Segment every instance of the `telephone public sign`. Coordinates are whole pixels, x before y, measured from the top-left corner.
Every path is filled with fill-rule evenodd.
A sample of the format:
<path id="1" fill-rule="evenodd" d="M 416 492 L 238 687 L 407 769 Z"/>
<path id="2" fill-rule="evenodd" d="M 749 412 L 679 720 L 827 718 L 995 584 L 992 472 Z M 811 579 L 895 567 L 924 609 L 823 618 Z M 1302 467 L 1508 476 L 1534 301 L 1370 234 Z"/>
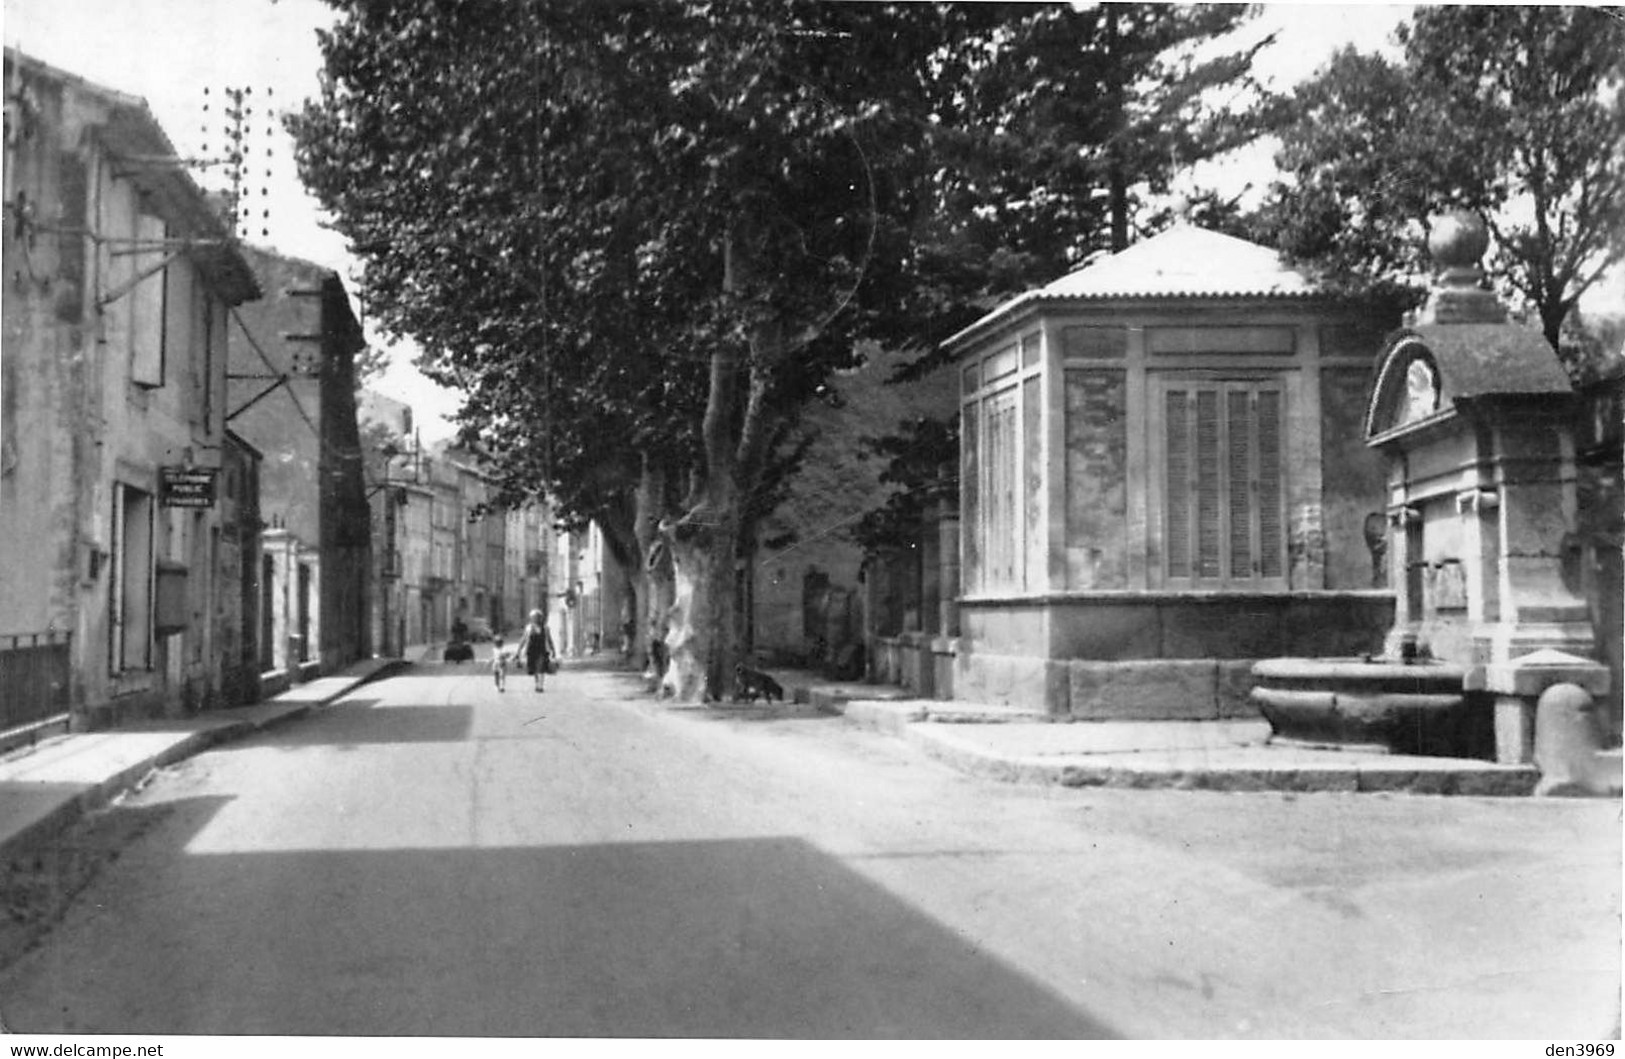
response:
<path id="1" fill-rule="evenodd" d="M 210 508 L 215 504 L 218 469 L 169 466 L 165 466 L 161 469 L 160 486 L 160 496 L 163 507 Z"/>

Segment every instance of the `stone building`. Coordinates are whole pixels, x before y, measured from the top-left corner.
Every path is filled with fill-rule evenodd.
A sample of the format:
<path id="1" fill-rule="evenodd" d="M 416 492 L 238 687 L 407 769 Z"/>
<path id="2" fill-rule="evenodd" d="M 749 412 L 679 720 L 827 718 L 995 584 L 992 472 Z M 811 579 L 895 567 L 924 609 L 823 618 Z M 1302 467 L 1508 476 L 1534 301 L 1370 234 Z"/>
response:
<path id="1" fill-rule="evenodd" d="M 227 706 L 253 703 L 260 699 L 260 674 L 267 668 L 262 647 L 268 645 L 269 634 L 262 605 L 263 554 L 259 480 L 264 455 L 229 429 L 225 433 L 220 487 L 221 525 L 218 580 L 214 600 L 220 658 L 222 703 Z"/>
<path id="2" fill-rule="evenodd" d="M 357 411 L 367 501 L 370 508 L 372 573 L 370 581 L 370 641 L 379 656 L 399 656 L 405 647 L 404 564 L 401 532 L 401 509 L 410 500 L 404 486 L 411 477 L 412 416 L 410 406 L 365 389 L 358 394 Z"/>
<path id="3" fill-rule="evenodd" d="M 801 418 L 810 444 L 797 474 L 785 485 L 783 498 L 758 526 L 753 548 L 742 569 L 739 613 L 745 617 L 744 649 L 762 664 L 806 666 L 848 679 L 866 675 L 931 694 L 931 684 L 910 678 L 920 668 L 896 661 L 900 655 L 926 659 L 939 629 L 937 533 L 935 524 L 896 526 L 900 512 L 915 513 L 918 497 L 899 497 L 901 486 L 882 480 L 890 458 L 875 447 L 883 439 L 895 439 L 921 420 L 941 422 L 957 414 L 956 374 L 945 368 L 902 384 L 892 379 L 914 356 L 869 346 L 860 365 L 830 379 L 823 398 L 810 404 Z M 885 522 L 886 533 L 872 528 L 877 520 Z"/>
<path id="4" fill-rule="evenodd" d="M 485 621 L 494 633 L 516 638 L 531 609 L 549 609 L 549 579 L 555 545 L 549 510 L 544 502 L 513 510 L 484 509 L 496 492 L 489 476 L 470 453 L 443 442 L 396 461 L 392 479 L 404 500 L 396 513 L 405 644 L 441 643 L 449 639 L 455 622 Z M 375 416 L 391 402 L 373 397 L 368 402 Z"/>
<path id="5" fill-rule="evenodd" d="M 463 537 L 466 521 L 460 474 L 450 461 L 442 458 L 442 450 L 434 450 L 424 461 L 424 478 L 430 497 L 428 565 L 422 601 L 426 643 L 449 640 L 452 624 L 460 604 L 466 607 L 466 590 L 464 586 L 464 557 L 467 550 Z"/>
<path id="6" fill-rule="evenodd" d="M 606 580 L 616 576 L 601 530 L 595 524 L 589 524 L 581 530 L 555 532 L 551 540 L 547 602 L 543 608 L 556 647 L 563 657 L 579 657 L 594 654 L 608 646 L 619 647 L 619 608 L 611 615 L 604 606 Z"/>
<path id="7" fill-rule="evenodd" d="M 398 558 L 401 574 L 399 583 L 401 591 L 399 615 L 405 621 L 400 641 L 409 647 L 431 641 L 431 578 L 433 574 L 433 533 L 432 524 L 434 493 L 423 477 L 401 486 L 406 502 L 397 508 Z"/>
<path id="8" fill-rule="evenodd" d="M 1564 548 L 1564 575 L 1575 591 L 1586 599 L 1595 631 L 1598 659 L 1607 665 L 1612 676 L 1604 715 L 1616 746 L 1625 728 L 1625 568 L 1625 426 L 1625 374 L 1617 373 L 1580 387 L 1581 413 L 1576 431 L 1577 506 L 1576 525 Z"/>
<path id="9" fill-rule="evenodd" d="M 1000 306 L 946 342 L 960 366 L 962 573 L 954 696 L 972 700 L 1043 703 L 1052 714 L 1077 718 L 1207 718 L 1245 711 L 1251 661 L 1276 654 L 1345 655 L 1378 649 L 1393 614 L 1393 595 L 1374 584 L 1366 521 L 1382 512 L 1382 464 L 1364 445 L 1360 421 L 1375 355 L 1400 318 L 1397 309 L 1323 292 L 1265 247 L 1182 224 Z"/>
<path id="10" fill-rule="evenodd" d="M 227 320 L 236 307 L 260 296 L 259 285 L 225 224 L 177 158 L 173 146 L 142 100 L 85 81 L 8 48 L 5 52 L 5 291 L 0 423 L 0 730 L 49 721 L 70 713 L 75 726 L 103 726 L 131 717 L 182 713 L 220 703 L 227 676 L 222 651 L 240 628 L 226 603 L 238 589 L 245 553 L 231 554 L 233 520 L 220 498 L 222 467 L 231 465 L 226 428 Z"/>
<path id="11" fill-rule="evenodd" d="M 246 252 L 267 297 L 233 315 L 228 420 L 235 431 L 264 454 L 261 476 L 267 567 L 261 590 L 272 617 L 271 667 L 294 679 L 320 671 L 330 672 L 371 654 L 369 599 L 371 536 L 357 418 L 355 358 L 366 344 L 340 278 L 330 268 L 252 247 Z"/>

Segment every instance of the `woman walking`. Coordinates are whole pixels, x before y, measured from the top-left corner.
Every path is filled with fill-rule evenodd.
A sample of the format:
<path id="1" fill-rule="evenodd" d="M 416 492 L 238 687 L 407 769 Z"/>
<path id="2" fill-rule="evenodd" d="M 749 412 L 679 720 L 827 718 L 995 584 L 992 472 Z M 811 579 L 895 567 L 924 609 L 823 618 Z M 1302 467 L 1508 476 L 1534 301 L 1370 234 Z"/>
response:
<path id="1" fill-rule="evenodd" d="M 524 660 L 526 671 L 534 678 L 534 691 L 544 691 L 544 676 L 549 670 L 555 652 L 543 612 L 538 609 L 530 612 L 529 619 L 517 646 L 517 652 Z"/>

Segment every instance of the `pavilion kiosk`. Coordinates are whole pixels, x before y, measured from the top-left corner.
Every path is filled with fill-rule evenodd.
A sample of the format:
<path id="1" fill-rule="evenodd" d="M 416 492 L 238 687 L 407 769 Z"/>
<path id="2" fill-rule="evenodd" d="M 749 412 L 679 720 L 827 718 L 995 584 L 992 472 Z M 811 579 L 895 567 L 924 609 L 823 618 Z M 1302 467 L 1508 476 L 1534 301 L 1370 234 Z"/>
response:
<path id="1" fill-rule="evenodd" d="M 1365 444 L 1361 424 L 1375 353 L 1400 320 L 1396 308 L 1319 289 L 1270 249 L 1190 225 L 1181 225 L 1002 305 L 946 342 L 961 370 L 961 632 L 953 667 L 955 699 L 1042 706 L 1052 719 L 1204 719 L 1257 714 L 1247 698 L 1253 661 L 1278 654 L 1354 654 L 1378 650 L 1393 621 L 1393 594 L 1374 583 L 1368 525 L 1381 518 L 1382 462 Z"/>

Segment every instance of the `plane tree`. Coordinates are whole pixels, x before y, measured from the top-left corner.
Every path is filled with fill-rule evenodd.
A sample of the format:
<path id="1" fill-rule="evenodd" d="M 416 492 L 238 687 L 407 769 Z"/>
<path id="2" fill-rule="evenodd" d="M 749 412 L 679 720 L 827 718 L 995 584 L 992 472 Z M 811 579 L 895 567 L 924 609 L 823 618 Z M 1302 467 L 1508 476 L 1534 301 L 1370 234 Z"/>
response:
<path id="1" fill-rule="evenodd" d="M 546 490 L 570 517 L 600 519 L 613 539 L 667 556 L 672 572 L 669 690 L 684 699 L 721 693 L 734 651 L 734 560 L 762 497 L 795 462 L 789 425 L 831 370 L 851 363 L 857 338 L 885 327 L 906 283 L 904 256 L 933 125 L 930 116 L 956 22 L 980 16 L 934 6 L 812 3 L 460 3 L 420 8 L 338 0 L 339 22 L 322 38 L 325 66 L 320 96 L 291 119 L 302 176 L 363 260 L 365 293 L 384 329 L 419 341 L 427 373 L 464 390 L 461 433 L 490 459 L 509 501 Z"/>

